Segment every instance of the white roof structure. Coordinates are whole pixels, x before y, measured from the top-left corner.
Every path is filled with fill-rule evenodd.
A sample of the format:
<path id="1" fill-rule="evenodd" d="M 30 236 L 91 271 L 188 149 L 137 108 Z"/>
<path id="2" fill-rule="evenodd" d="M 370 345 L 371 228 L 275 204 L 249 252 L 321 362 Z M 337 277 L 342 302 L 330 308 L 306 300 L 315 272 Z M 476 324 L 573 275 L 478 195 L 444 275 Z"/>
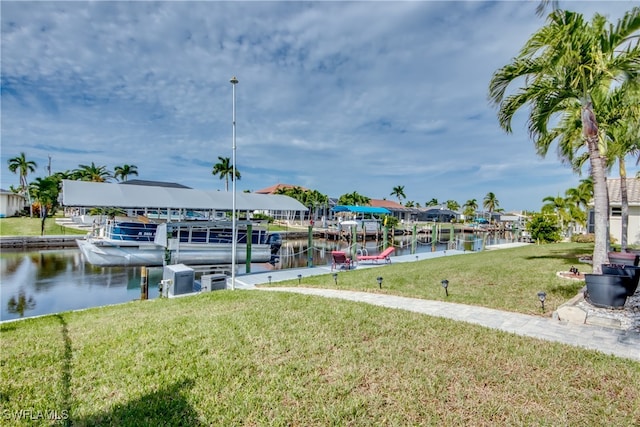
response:
<path id="1" fill-rule="evenodd" d="M 129 185 L 68 180 L 63 180 L 63 205 L 75 207 L 108 207 L 131 208 L 183 209 L 204 210 L 233 210 L 232 192 L 208 191 L 190 189 L 140 185 Z M 250 193 L 236 193 L 236 210 L 302 211 L 309 209 L 295 199 L 288 196 Z"/>

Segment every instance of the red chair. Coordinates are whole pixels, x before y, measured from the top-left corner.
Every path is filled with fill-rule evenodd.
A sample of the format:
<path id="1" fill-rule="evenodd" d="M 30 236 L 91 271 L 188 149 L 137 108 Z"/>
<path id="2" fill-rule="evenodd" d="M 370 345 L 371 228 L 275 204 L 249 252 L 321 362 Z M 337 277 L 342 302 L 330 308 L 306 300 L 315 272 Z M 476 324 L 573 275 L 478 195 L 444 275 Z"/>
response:
<path id="1" fill-rule="evenodd" d="M 331 251 L 332 259 L 332 265 L 331 269 L 332 271 L 337 268 L 344 268 L 348 270 L 350 269 L 352 264 L 350 259 L 344 251 Z"/>
<path id="2" fill-rule="evenodd" d="M 395 247 L 389 247 L 381 253 L 377 255 L 358 255 L 357 258 L 358 262 L 363 261 L 371 261 L 375 263 L 380 260 L 384 260 L 385 263 L 391 263 L 390 255 L 395 251 Z"/>

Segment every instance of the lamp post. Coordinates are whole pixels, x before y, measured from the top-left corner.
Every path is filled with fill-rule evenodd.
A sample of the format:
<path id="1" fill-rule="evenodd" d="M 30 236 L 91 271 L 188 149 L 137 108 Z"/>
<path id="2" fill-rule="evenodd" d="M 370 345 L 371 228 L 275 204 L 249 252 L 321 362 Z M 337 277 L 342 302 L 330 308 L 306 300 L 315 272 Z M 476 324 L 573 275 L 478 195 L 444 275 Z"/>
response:
<path id="1" fill-rule="evenodd" d="M 441 284 L 445 291 L 446 296 L 448 297 L 448 287 L 449 281 L 446 279 L 445 279 L 441 281 Z"/>
<path id="2" fill-rule="evenodd" d="M 540 291 L 537 295 L 539 300 L 541 304 L 542 311 L 544 312 L 545 308 L 544 307 L 544 303 L 546 299 L 546 294 L 544 291 Z"/>
<path id="3" fill-rule="evenodd" d="M 230 80 L 233 89 L 232 90 L 232 267 L 231 290 L 235 290 L 236 263 L 237 235 L 236 212 L 236 153 L 236 99 L 235 90 L 238 80 L 234 75 Z"/>

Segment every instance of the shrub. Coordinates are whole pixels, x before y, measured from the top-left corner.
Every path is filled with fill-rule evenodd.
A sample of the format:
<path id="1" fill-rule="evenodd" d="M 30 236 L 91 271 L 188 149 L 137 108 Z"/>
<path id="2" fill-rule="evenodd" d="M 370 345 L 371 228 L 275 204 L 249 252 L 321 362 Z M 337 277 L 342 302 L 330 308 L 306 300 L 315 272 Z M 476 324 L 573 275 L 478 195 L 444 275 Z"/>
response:
<path id="1" fill-rule="evenodd" d="M 532 216 L 526 227 L 532 238 L 536 241 L 543 243 L 557 242 L 561 240 L 560 232 L 560 228 L 558 225 L 555 217 L 539 213 L 532 215 Z"/>
<path id="2" fill-rule="evenodd" d="M 592 232 L 588 234 L 575 234 L 571 237 L 571 241 L 575 243 L 595 243 L 595 236 Z"/>

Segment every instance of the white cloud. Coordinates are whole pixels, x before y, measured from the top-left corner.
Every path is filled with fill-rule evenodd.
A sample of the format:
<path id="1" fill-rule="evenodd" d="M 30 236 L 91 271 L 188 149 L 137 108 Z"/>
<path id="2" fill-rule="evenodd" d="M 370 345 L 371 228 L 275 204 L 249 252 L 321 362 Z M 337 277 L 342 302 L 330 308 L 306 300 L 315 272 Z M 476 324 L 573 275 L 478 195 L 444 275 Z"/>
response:
<path id="1" fill-rule="evenodd" d="M 49 154 L 54 170 L 67 170 L 92 162 L 112 168 L 125 163 L 137 165 L 141 179 L 173 181 L 203 189 L 224 187 L 210 172 L 218 156 L 231 157 L 231 76 L 237 76 L 237 159 L 242 178 L 238 188 L 255 190 L 279 182 L 301 185 L 335 196 L 354 191 L 376 198 L 388 197 L 394 185 L 404 185 L 408 199 L 423 203 L 434 197 L 462 202 L 494 192 L 505 209 L 538 209 L 542 198 L 577 184 L 579 178 L 552 156 L 542 161 L 536 155 L 519 116 L 514 122 L 514 134 L 506 135 L 498 126 L 494 108 L 487 101 L 487 84 L 494 70 L 508 62 L 543 21 L 534 14 L 535 2 L 139 2 L 2 2 L 2 162 L 23 151 L 40 165 L 37 174 L 43 175 Z M 571 2 L 571 7 L 590 16 L 596 10 L 616 18 L 632 6 L 627 2 Z M 2 174 L 3 188 L 19 181 L 5 169 Z"/>

